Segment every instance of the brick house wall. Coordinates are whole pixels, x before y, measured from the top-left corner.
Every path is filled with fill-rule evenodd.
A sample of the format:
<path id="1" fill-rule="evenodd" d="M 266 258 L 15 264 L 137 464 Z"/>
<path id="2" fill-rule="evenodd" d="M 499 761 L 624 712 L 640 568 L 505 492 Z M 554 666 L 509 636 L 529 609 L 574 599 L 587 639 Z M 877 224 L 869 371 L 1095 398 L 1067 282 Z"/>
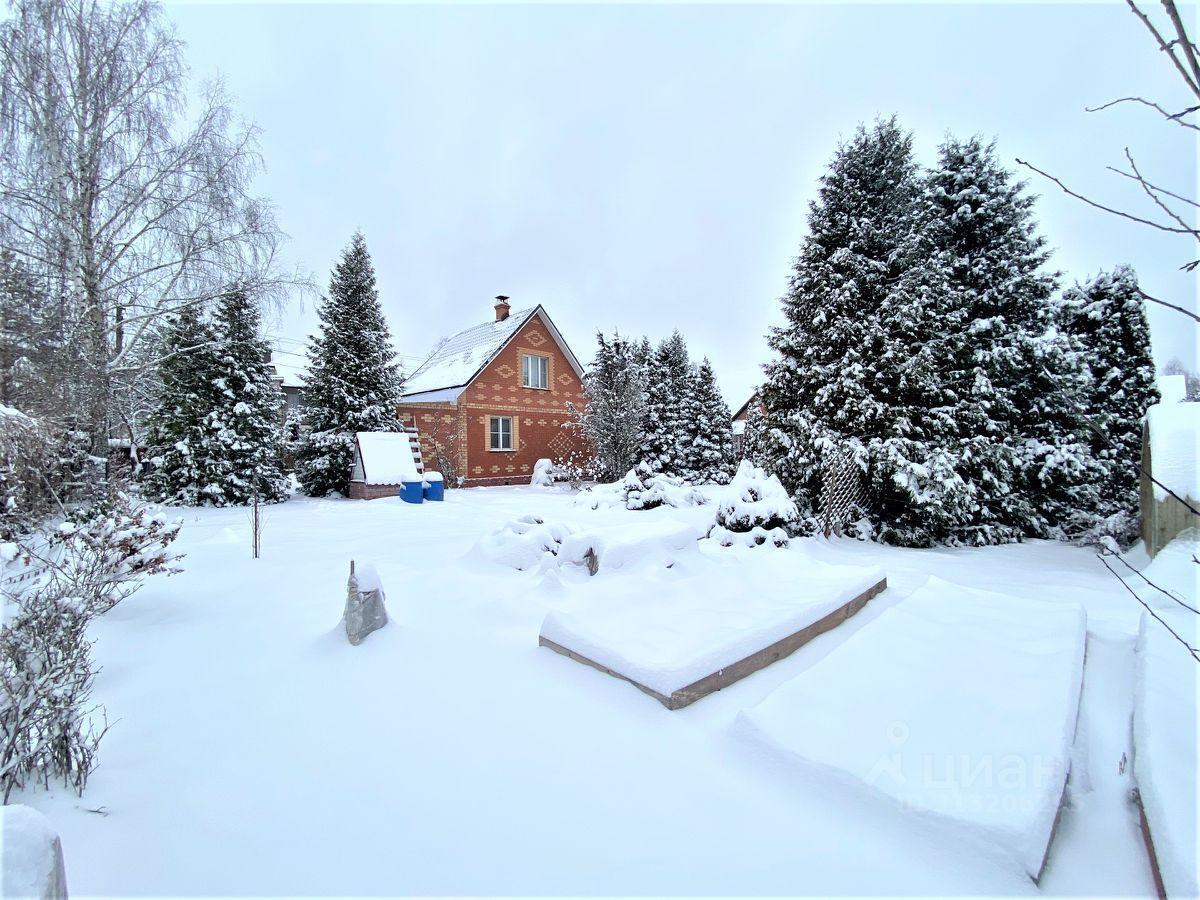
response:
<path id="1" fill-rule="evenodd" d="M 563 429 L 563 424 L 573 420 L 567 404 L 580 408 L 586 402 L 582 384 L 539 313 L 532 316 L 454 402 L 399 405 L 398 412 L 403 422 L 417 426 L 427 469 L 438 470 L 439 460 L 451 459 L 459 468 L 454 472 L 442 472 L 450 484 L 461 475 L 466 486 L 496 485 L 528 483 L 537 459 L 548 458 L 561 461 L 587 453 L 586 442 L 576 429 Z M 522 360 L 527 354 L 548 358 L 548 388 L 542 389 L 522 386 Z M 490 450 L 491 417 L 504 415 L 513 419 L 513 450 Z"/>

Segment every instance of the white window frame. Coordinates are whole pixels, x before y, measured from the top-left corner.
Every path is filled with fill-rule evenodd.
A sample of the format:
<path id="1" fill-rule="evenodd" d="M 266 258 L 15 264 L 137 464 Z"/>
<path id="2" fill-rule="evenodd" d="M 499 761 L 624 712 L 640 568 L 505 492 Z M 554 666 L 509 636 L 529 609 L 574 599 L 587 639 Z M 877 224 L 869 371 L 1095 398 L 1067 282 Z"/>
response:
<path id="1" fill-rule="evenodd" d="M 489 421 L 489 452 L 511 452 L 514 448 L 514 421 L 512 416 L 490 416 Z M 495 446 L 498 438 L 502 445 L 507 436 L 507 446 Z M 505 431 L 503 423 L 507 422 L 507 432 Z M 500 423 L 498 428 L 496 423 Z"/>
<path id="2" fill-rule="evenodd" d="M 541 390 L 549 390 L 549 380 L 550 360 L 548 356 L 533 354 L 524 354 L 522 358 L 522 387 Z M 534 372 L 541 376 L 541 384 L 532 384 Z M 535 368 L 531 363 L 532 359 L 541 363 Z"/>

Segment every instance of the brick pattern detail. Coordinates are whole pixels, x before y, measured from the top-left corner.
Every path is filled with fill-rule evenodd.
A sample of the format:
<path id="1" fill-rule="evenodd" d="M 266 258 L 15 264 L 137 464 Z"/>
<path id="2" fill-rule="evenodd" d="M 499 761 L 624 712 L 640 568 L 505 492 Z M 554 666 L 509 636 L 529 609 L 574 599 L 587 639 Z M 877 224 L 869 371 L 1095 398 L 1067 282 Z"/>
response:
<path id="1" fill-rule="evenodd" d="M 461 394 L 456 402 L 400 405 L 398 413 L 403 422 L 417 427 L 426 470 L 438 470 L 433 434 L 454 454 L 466 486 L 497 485 L 527 483 L 536 461 L 541 458 L 563 459 L 584 449 L 584 439 L 574 430 L 560 427 L 571 420 L 568 402 L 581 409 L 587 402 L 583 389 L 567 358 L 538 314 L 531 318 L 496 357 Z M 529 354 L 549 357 L 548 389 L 533 389 L 521 387 L 522 356 Z M 512 416 L 514 451 L 490 451 L 489 417 L 496 415 Z"/>

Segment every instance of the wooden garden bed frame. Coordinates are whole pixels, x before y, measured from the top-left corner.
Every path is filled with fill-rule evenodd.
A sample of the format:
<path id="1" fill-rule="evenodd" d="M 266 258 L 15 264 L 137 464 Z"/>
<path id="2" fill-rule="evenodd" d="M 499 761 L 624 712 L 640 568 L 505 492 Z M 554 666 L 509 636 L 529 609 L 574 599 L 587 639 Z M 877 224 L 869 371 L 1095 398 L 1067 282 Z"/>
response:
<path id="1" fill-rule="evenodd" d="M 831 630 L 862 609 L 868 601 L 886 589 L 888 581 L 884 578 L 825 616 L 796 632 L 748 656 L 675 691 L 668 696 L 573 651 L 539 634 L 539 644 L 567 657 L 631 684 L 657 700 L 670 710 L 677 710 L 738 681 L 780 659 L 785 658 L 813 639 Z"/>

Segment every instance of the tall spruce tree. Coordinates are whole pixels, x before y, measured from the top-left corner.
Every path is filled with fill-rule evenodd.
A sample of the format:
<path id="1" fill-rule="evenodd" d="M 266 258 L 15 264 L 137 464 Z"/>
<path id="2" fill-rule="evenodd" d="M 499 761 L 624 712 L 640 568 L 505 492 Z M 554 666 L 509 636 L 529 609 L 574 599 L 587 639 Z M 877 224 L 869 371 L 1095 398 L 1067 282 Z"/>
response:
<path id="1" fill-rule="evenodd" d="M 897 399 L 885 394 L 890 382 L 880 374 L 880 367 L 891 362 L 880 309 L 911 263 L 904 251 L 910 247 L 920 186 L 909 135 L 892 118 L 879 121 L 869 130 L 861 126 L 852 138 L 838 148 L 809 211 L 809 229 L 793 268 L 789 289 L 782 302 L 786 325 L 773 329 L 768 342 L 779 358 L 766 366 L 762 397 L 766 409 L 763 454 L 770 470 L 778 475 L 795 499 L 802 516 L 812 518 L 818 512 L 823 454 L 831 447 L 865 467 L 871 441 L 890 436 Z"/>
<path id="2" fill-rule="evenodd" d="M 281 390 L 272 377 L 268 345 L 260 336 L 260 315 L 258 307 L 243 289 L 235 287 L 220 297 L 215 317 L 218 340 L 214 378 L 217 399 L 208 419 L 223 469 L 220 504 L 243 505 L 250 502 L 256 494 L 261 502 L 277 502 L 287 498 L 288 481 L 281 468 L 281 418 L 284 403 Z"/>
<path id="3" fill-rule="evenodd" d="M 616 333 L 609 339 L 597 332 L 598 348 L 584 379 L 588 403 L 582 415 L 582 424 L 603 469 L 603 476 L 611 480 L 619 479 L 638 462 L 642 427 L 646 406 L 645 372 L 638 360 L 638 346 Z"/>
<path id="4" fill-rule="evenodd" d="M 1159 400 L 1146 311 L 1133 268 L 1119 265 L 1111 272 L 1102 272 L 1088 283 L 1075 286 L 1062 294 L 1061 325 L 1076 342 L 1092 376 L 1085 410 L 1093 452 L 1105 471 L 1099 486 L 1102 515 L 1110 519 L 1112 535 L 1125 543 L 1135 538 L 1138 530 L 1138 500 L 1139 472 L 1137 462 L 1141 457 L 1142 422 L 1148 408 Z"/>
<path id="5" fill-rule="evenodd" d="M 646 409 L 642 424 L 641 457 L 639 461 L 651 471 L 674 475 L 683 475 L 688 471 L 685 444 L 689 437 L 684 416 L 683 404 L 690 388 L 691 367 L 685 342 L 681 334 L 676 330 L 669 338 L 662 341 L 650 356 L 646 369 Z"/>
<path id="6" fill-rule="evenodd" d="M 1088 374 L 1067 338 L 1054 328 L 1056 274 L 1045 269 L 1050 254 L 1032 216 L 1035 198 L 997 160 L 994 145 L 975 138 L 945 141 L 926 185 L 923 230 L 932 245 L 931 277 L 944 279 L 937 292 L 936 319 L 940 324 L 930 345 L 945 406 L 957 434 L 945 446 L 969 496 L 965 518 L 939 539 L 984 543 L 1078 532 L 1096 507 L 1096 468 L 1079 414 L 1088 389 Z"/>
<path id="7" fill-rule="evenodd" d="M 217 402 L 216 376 L 218 364 L 216 331 L 203 317 L 199 305 L 184 306 L 173 318 L 164 336 L 165 353 L 159 364 L 160 391 L 157 404 L 147 423 L 147 445 L 151 467 L 143 482 L 145 496 L 157 501 L 183 505 L 213 504 L 220 502 L 225 471 L 217 450 L 217 440 L 211 426 L 210 415 Z"/>
<path id="8" fill-rule="evenodd" d="M 715 374 L 709 360 L 705 358 L 694 368 L 683 407 L 684 445 L 686 476 L 694 481 L 723 484 L 728 482 L 734 468 L 732 420 L 730 411 L 717 386 Z"/>
<path id="9" fill-rule="evenodd" d="M 354 434 L 363 431 L 397 431 L 400 427 L 395 410 L 402 382 L 391 343 L 390 333 L 379 301 L 373 266 L 362 234 L 356 232 L 332 273 L 328 295 L 317 307 L 322 331 L 310 343 L 306 398 L 306 434 L 297 452 L 297 475 L 304 490 L 312 496 L 324 496 L 333 492 L 348 493 L 354 457 Z"/>

